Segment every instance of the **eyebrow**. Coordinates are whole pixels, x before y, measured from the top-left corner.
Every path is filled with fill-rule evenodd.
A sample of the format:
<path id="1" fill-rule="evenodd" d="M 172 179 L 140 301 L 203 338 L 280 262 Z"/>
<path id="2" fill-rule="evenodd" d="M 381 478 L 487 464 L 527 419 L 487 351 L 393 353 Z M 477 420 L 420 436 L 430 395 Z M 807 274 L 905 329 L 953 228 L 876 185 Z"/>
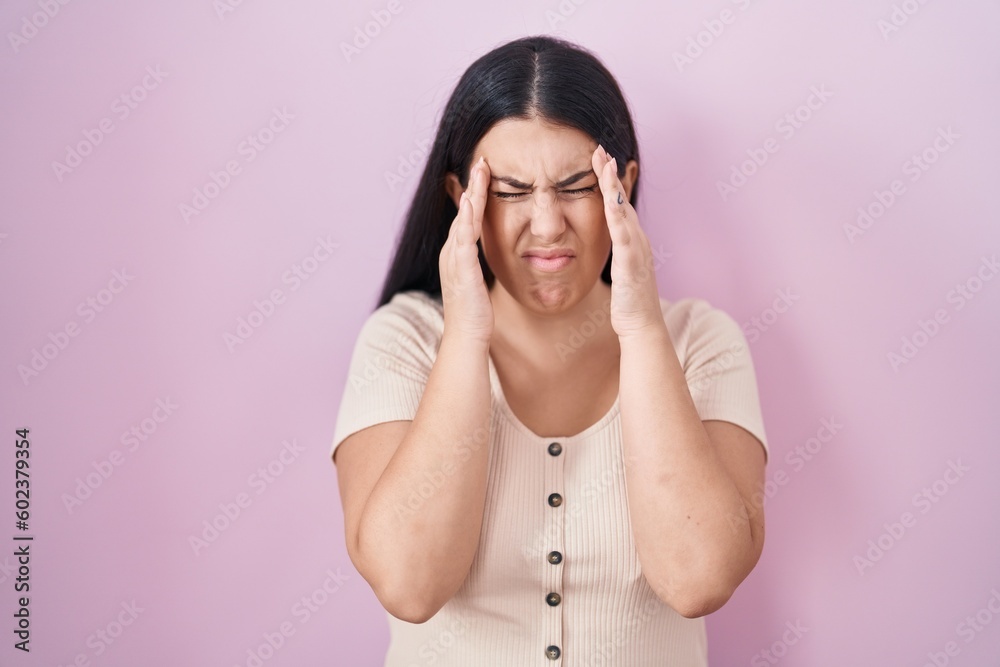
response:
<path id="1" fill-rule="evenodd" d="M 521 182 L 510 176 L 501 176 L 491 175 L 491 181 L 500 181 L 518 189 L 531 190 L 533 185 Z M 595 173 L 592 168 L 578 172 L 556 183 L 556 187 L 562 187 L 573 184 L 587 176 Z"/>

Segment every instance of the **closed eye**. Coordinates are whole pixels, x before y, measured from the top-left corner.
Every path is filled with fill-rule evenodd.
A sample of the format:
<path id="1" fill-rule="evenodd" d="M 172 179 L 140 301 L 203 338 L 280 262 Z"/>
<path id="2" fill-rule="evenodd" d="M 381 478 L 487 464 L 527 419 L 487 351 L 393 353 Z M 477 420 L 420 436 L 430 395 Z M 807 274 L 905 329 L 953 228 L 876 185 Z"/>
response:
<path id="1" fill-rule="evenodd" d="M 598 184 L 593 185 L 588 187 L 568 190 L 563 190 L 562 193 L 573 195 L 580 195 L 593 192 L 597 189 Z M 528 193 L 514 193 L 494 192 L 493 194 L 497 197 L 503 199 L 513 199 L 530 194 Z"/>

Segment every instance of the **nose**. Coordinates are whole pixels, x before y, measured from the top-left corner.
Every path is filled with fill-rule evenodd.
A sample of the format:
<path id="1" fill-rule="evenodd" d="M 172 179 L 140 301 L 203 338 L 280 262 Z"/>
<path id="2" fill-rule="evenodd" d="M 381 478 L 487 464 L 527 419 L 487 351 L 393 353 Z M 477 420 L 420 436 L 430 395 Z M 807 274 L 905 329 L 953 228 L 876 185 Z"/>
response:
<path id="1" fill-rule="evenodd" d="M 536 193 L 533 198 L 534 202 L 531 212 L 530 228 L 534 237 L 546 242 L 558 239 L 564 232 L 566 227 L 564 214 L 554 193 Z"/>

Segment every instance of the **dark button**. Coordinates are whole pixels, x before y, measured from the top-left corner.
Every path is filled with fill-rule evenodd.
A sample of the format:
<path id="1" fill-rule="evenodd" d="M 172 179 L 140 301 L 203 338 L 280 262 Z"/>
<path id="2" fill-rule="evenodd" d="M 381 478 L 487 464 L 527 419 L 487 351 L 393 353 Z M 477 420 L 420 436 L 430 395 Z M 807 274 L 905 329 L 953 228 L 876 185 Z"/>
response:
<path id="1" fill-rule="evenodd" d="M 548 498 L 548 504 L 553 507 L 557 507 L 561 505 L 563 500 L 561 495 L 557 493 L 552 493 Z"/>
<path id="2" fill-rule="evenodd" d="M 555 660 L 559 658 L 561 654 L 560 647 L 553 645 L 547 647 L 545 652 L 547 657 L 551 660 Z"/>
<path id="3" fill-rule="evenodd" d="M 557 593 L 553 592 L 546 595 L 546 601 L 549 605 L 554 607 L 559 605 L 561 601 L 561 596 Z"/>
<path id="4" fill-rule="evenodd" d="M 549 444 L 548 449 L 548 453 L 553 456 L 557 456 L 561 454 L 562 450 L 562 445 L 558 442 L 554 442 Z"/>
<path id="5" fill-rule="evenodd" d="M 547 557 L 549 563 L 554 564 L 559 564 L 562 560 L 562 554 L 557 551 L 551 551 Z"/>

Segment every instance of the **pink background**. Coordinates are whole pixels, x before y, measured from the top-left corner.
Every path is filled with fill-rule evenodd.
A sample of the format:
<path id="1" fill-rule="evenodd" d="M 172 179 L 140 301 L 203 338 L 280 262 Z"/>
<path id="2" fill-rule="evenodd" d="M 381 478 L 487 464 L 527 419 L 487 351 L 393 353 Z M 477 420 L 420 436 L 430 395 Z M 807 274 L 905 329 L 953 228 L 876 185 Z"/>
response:
<path id="1" fill-rule="evenodd" d="M 640 218 L 654 246 L 671 255 L 656 272 L 662 296 L 702 296 L 747 325 L 771 448 L 766 546 L 760 564 L 723 609 L 707 618 L 712 665 L 771 665 L 762 652 L 773 651 L 784 665 L 926 665 L 996 665 L 1000 644 L 1000 587 L 998 408 L 1000 282 L 987 260 L 1000 252 L 996 191 L 999 5 L 989 1 L 896 2 L 899 29 L 883 35 L 878 22 L 892 20 L 894 1 L 652 3 L 569 2 L 431 3 L 343 3 L 247 0 L 221 16 L 211 1 L 147 3 L 9 0 L 1 5 L 0 254 L 3 359 L 0 469 L 0 601 L 3 665 L 69 665 L 81 654 L 93 665 L 245 665 L 268 633 L 293 630 L 264 665 L 380 665 L 388 640 L 385 613 L 346 555 L 335 471 L 327 456 L 354 337 L 375 304 L 393 244 L 444 103 L 460 74 L 478 56 L 510 39 L 534 33 L 558 33 L 595 51 L 618 78 L 634 110 L 642 156 Z M 31 654 L 13 651 L 14 429 L 31 428 Z M 723 201 L 716 186 L 769 141 L 775 152 Z M 275 289 L 281 297 L 247 340 L 230 348 L 226 337 Z M 180 213 L 230 160 L 239 169 L 196 216 Z M 392 18 L 349 62 L 340 48 L 373 20 L 372 10 Z M 879 197 L 893 204 L 852 242 L 844 228 Z M 240 516 L 196 553 L 189 540 L 214 519 L 226 526 L 220 504 Z M 80 142 L 89 153 L 67 174 L 52 167 Z M 902 353 L 905 338 L 918 344 L 916 355 L 894 369 L 887 355 Z M 674 58 L 700 35 L 703 48 L 679 68 Z M 69 508 L 66 501 L 89 476 L 97 488 Z M 23 379 L 18 369 L 48 351 L 42 371 Z M 889 549 L 860 573 L 870 540 Z M 96 633 L 117 631 L 118 618 L 130 622 L 108 645 Z M 927 150 L 927 171 L 913 171 L 912 157 Z M 802 120 L 792 134 L 780 120 L 798 111 Z M 250 134 L 271 142 L 256 151 L 243 144 Z M 791 307 L 772 310 L 781 291 L 792 295 Z M 809 461 L 795 454 L 819 434 Z M 960 478 L 945 474 L 951 461 L 968 469 Z M 832 438 L 821 430 L 824 418 L 840 424 Z M 306 615 L 301 599 L 322 600 Z M 296 284 L 293 266 L 311 271 Z M 135 426 L 145 440 L 121 437 Z M 968 283 L 970 300 L 951 290 Z"/>

